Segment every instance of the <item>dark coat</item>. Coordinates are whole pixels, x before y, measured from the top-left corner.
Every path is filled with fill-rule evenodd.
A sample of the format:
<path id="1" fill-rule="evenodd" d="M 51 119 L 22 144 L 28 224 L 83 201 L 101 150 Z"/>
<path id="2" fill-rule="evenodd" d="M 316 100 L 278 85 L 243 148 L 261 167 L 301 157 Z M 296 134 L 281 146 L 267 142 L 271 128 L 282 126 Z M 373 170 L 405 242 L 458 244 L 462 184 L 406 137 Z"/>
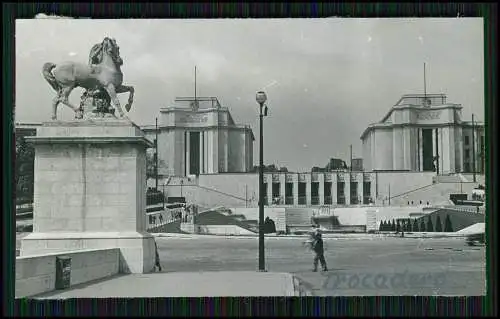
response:
<path id="1" fill-rule="evenodd" d="M 314 239 L 313 246 L 313 250 L 316 254 L 320 254 L 320 255 L 324 254 L 324 249 L 323 240 L 321 236 L 322 235 L 316 235 Z"/>

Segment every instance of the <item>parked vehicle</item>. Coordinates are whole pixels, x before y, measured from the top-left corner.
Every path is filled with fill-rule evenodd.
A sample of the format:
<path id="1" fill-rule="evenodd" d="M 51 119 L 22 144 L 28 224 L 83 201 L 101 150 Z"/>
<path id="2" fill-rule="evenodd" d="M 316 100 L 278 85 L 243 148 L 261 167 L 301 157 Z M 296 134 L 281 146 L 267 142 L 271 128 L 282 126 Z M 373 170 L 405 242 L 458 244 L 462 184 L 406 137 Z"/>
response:
<path id="1" fill-rule="evenodd" d="M 478 233 L 466 235 L 466 244 L 469 246 L 484 245 L 485 243 L 485 234 L 483 231 L 482 233 Z"/>

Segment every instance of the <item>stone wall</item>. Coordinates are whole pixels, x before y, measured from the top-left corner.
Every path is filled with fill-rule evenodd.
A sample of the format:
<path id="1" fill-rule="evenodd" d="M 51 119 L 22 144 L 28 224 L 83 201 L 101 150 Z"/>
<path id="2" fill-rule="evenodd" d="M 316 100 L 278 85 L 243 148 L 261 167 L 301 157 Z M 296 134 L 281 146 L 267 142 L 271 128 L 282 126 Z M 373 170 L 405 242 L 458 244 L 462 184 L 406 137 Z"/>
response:
<path id="1" fill-rule="evenodd" d="M 72 286 L 115 275 L 119 273 L 120 251 L 117 247 L 113 249 L 83 250 L 63 253 L 36 255 L 21 257 L 16 257 L 16 273 L 15 298 L 27 297 L 55 290 L 56 268 L 56 257 L 61 256 L 66 256 L 71 258 L 71 274 L 70 285 Z"/>
<path id="2" fill-rule="evenodd" d="M 201 225 L 197 226 L 198 230 L 198 234 L 202 234 L 223 235 L 254 235 L 256 234 L 252 232 L 236 225 Z"/>

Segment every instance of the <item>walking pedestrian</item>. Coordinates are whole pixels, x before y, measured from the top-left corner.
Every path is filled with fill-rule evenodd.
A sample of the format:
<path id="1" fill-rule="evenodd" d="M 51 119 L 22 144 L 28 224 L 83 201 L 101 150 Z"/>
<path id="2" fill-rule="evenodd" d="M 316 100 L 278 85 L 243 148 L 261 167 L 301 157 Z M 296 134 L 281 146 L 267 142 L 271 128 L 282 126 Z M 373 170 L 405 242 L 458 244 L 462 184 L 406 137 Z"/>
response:
<path id="1" fill-rule="evenodd" d="M 317 272 L 318 260 L 321 264 L 323 272 L 324 271 L 328 271 L 327 264 L 324 255 L 324 246 L 322 236 L 320 230 L 317 228 L 315 231 L 314 238 L 312 246 L 315 255 L 313 263 L 314 269 L 313 267 L 313 272 Z"/>

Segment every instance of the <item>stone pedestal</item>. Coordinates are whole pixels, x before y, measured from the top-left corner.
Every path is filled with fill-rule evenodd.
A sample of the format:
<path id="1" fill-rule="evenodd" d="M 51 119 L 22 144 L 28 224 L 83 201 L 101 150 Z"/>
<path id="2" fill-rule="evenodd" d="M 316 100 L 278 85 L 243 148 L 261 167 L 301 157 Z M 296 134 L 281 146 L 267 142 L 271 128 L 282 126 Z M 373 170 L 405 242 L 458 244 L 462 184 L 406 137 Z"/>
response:
<path id="1" fill-rule="evenodd" d="M 152 146 L 138 127 L 127 120 L 104 118 L 91 120 L 79 120 L 67 122 L 57 121 L 45 123 L 37 130 L 37 136 L 27 139 L 35 145 L 35 168 L 33 233 L 22 239 L 20 256 L 84 249 L 121 248 L 121 272 L 142 273 L 153 271 L 155 256 L 154 238 L 146 231 L 146 147 Z"/>

